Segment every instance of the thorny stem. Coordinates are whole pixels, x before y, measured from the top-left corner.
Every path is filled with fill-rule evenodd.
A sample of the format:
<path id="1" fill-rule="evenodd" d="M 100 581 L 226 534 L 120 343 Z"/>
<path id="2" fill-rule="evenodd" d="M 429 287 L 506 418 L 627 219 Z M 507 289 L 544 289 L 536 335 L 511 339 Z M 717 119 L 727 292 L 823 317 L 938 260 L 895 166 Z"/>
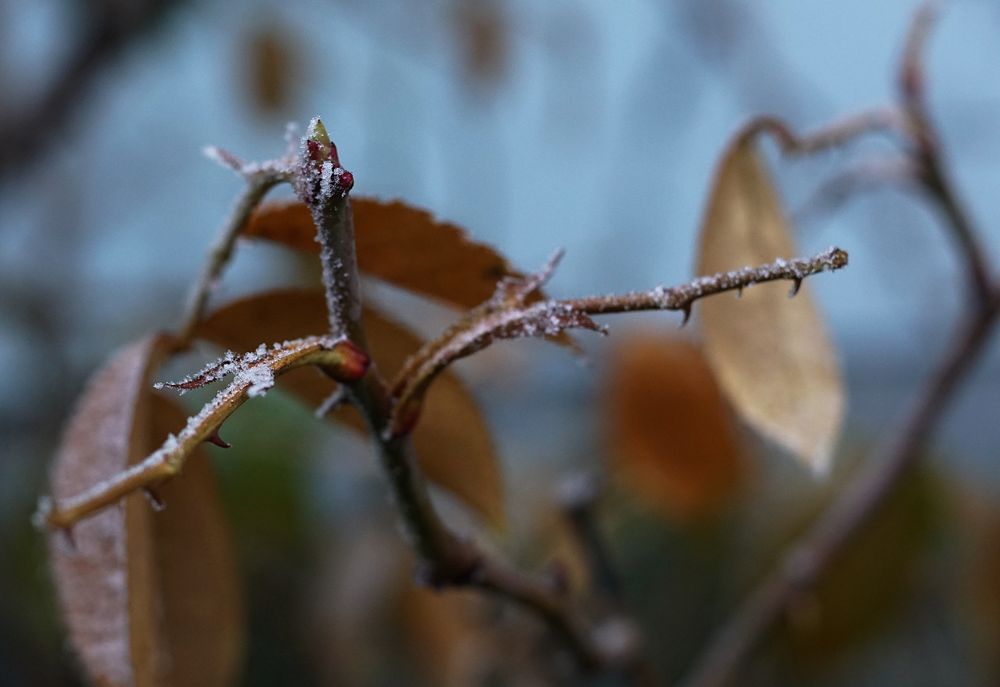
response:
<path id="1" fill-rule="evenodd" d="M 592 315 L 608 314 L 644 310 L 665 310 L 684 311 L 686 315 L 695 300 L 729 291 L 740 290 L 754 285 L 772 281 L 789 280 L 793 282 L 792 292 L 793 296 L 803 279 L 821 272 L 839 270 L 848 264 L 848 254 L 840 248 L 832 247 L 810 258 L 779 259 L 772 263 L 739 269 L 698 278 L 686 284 L 670 288 L 661 287 L 650 291 L 608 296 L 600 296 L 565 300 L 558 303 Z"/>
<path id="2" fill-rule="evenodd" d="M 375 370 L 371 369 L 361 381 L 350 386 L 354 402 L 365 416 L 377 445 L 381 464 L 390 484 L 394 498 L 412 545 L 423 563 L 418 575 L 422 582 L 436 588 L 469 586 L 481 589 L 518 605 L 541 618 L 557 637 L 561 639 L 584 670 L 599 670 L 619 662 L 628 662 L 632 657 L 609 655 L 593 638 L 587 626 L 556 588 L 541 576 L 527 574 L 484 552 L 471 541 L 457 536 L 441 519 L 429 497 L 425 478 L 416 463 L 408 436 L 390 437 L 387 432 L 390 406 L 386 387 Z"/>
<path id="3" fill-rule="evenodd" d="M 237 374 L 235 379 L 224 389 L 175 436 L 170 436 L 159 449 L 140 462 L 75 496 L 57 501 L 43 499 L 35 516 L 36 525 L 58 528 L 69 528 L 80 520 L 116 502 L 138 489 L 150 488 L 179 473 L 190 454 L 205 441 L 219 441 L 217 432 L 222 423 L 253 395 L 262 391 L 268 385 L 250 376 Z M 347 375 L 357 376 L 368 362 L 359 365 L 356 349 L 348 343 L 321 337 L 311 337 L 286 343 L 258 354 L 254 364 L 268 369 L 273 384 L 273 377 L 305 365 L 316 365 L 329 370 L 343 370 Z M 179 383 L 178 388 L 190 388 Z"/>
<path id="4" fill-rule="evenodd" d="M 246 175 L 246 186 L 238 197 L 230 213 L 211 248 L 198 280 L 192 290 L 183 321 L 178 334 L 178 338 L 182 345 L 188 344 L 194 336 L 194 332 L 205 311 L 213 287 L 219 278 L 223 269 L 230 259 L 237 239 L 244 229 L 254 211 L 268 191 L 281 182 L 289 180 L 288 174 L 278 169 L 265 167 Z"/>
<path id="5" fill-rule="evenodd" d="M 987 258 L 969 218 L 943 170 L 940 147 L 924 103 L 921 54 L 934 14 L 934 3 L 928 2 L 917 12 L 907 40 L 900 81 L 909 132 L 915 148 L 910 155 L 920 170 L 918 178 L 931 198 L 940 206 L 970 275 L 970 311 L 958 329 L 951 346 L 897 432 L 862 473 L 849 484 L 843 495 L 826 511 L 785 558 L 783 564 L 755 590 L 718 633 L 694 667 L 686 684 L 690 687 L 720 687 L 731 682 L 740 666 L 788 611 L 798 596 L 814 586 L 842 552 L 849 541 L 878 511 L 919 461 L 921 450 L 957 390 L 983 354 L 1000 312 L 1000 283 L 991 278 Z"/>
<path id="6" fill-rule="evenodd" d="M 478 352 L 497 340 L 539 336 L 553 336 L 573 327 L 604 331 L 589 316 L 645 310 L 664 310 L 683 311 L 685 323 L 696 300 L 728 291 L 739 291 L 755 284 L 779 280 L 792 280 L 791 296 L 795 294 L 805 278 L 823 271 L 840 269 L 848 263 L 848 253 L 838 248 L 831 248 L 811 258 L 780 259 L 768 264 L 748 267 L 698 278 L 686 284 L 670 288 L 660 286 L 649 291 L 529 303 L 526 297 L 542 285 L 555 267 L 559 254 L 540 272 L 515 282 L 502 282 L 494 297 L 477 307 L 435 340 L 430 341 L 408 359 L 392 385 L 393 404 L 390 430 L 393 435 L 408 433 L 418 417 L 423 396 L 436 377 L 455 361 Z"/>
<path id="7" fill-rule="evenodd" d="M 408 436 L 392 436 L 389 430 L 391 403 L 386 385 L 373 364 L 361 380 L 345 384 L 348 397 L 366 419 L 407 534 L 422 563 L 420 574 L 423 582 L 437 588 L 452 586 L 473 586 L 514 602 L 539 616 L 561 638 L 583 668 L 592 670 L 607 666 L 620 657 L 607 655 L 593 639 L 587 627 L 563 598 L 543 578 L 528 575 L 488 555 L 472 542 L 457 535 L 445 524 L 431 501 L 425 477 L 419 468 Z M 323 276 L 332 333 L 337 336 L 343 335 L 367 353 L 362 324 L 353 224 L 348 195 L 350 188 L 319 184 L 315 179 L 326 161 L 336 166 L 338 180 L 344 178 L 335 149 L 329 142 L 321 124 L 314 120 L 309 139 L 317 143 L 303 152 L 302 178 L 297 182 L 297 190 L 312 212 L 322 250 Z"/>

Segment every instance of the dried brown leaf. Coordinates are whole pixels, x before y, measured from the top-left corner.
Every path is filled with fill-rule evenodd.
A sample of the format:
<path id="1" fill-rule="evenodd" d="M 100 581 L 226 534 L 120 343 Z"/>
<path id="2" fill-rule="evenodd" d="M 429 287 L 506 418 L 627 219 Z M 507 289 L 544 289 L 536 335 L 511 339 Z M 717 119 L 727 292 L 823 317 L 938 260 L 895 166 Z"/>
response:
<path id="1" fill-rule="evenodd" d="M 715 515 L 731 501 L 739 486 L 746 466 L 741 452 L 732 418 L 712 373 L 701 351 L 689 341 L 656 333 L 633 335 L 623 341 L 612 351 L 607 385 L 608 437 L 615 473 L 632 492 L 654 510 L 672 519 L 687 520 Z"/>
<path id="2" fill-rule="evenodd" d="M 352 196 L 358 264 L 362 271 L 401 287 L 463 308 L 474 307 L 491 296 L 497 282 L 504 277 L 520 275 L 506 259 L 490 246 L 472 241 L 463 229 L 450 223 L 437 220 L 427 211 L 411 207 L 399 201 L 383 201 L 371 198 Z M 309 210 L 300 202 L 277 201 L 263 204 L 255 212 L 245 231 L 247 237 L 271 240 L 295 249 L 319 253 L 319 244 L 315 241 L 316 231 Z"/>
<path id="3" fill-rule="evenodd" d="M 220 509 L 215 504 L 208 464 L 184 474 L 166 490 L 176 507 L 156 515 L 142 494 L 136 493 L 124 499 L 123 508 L 109 508 L 73 527 L 71 548 L 58 531 L 50 536 L 52 567 L 63 613 L 72 642 L 93 682 L 103 685 L 172 685 L 171 676 L 199 674 L 198 685 L 224 685 L 232 682 L 238 660 L 240 638 L 239 617 L 234 595 L 235 581 Z M 63 436 L 53 471 L 53 497 L 68 498 L 140 461 L 159 439 L 161 402 L 154 400 L 149 381 L 150 373 L 171 349 L 171 338 L 152 335 L 122 349 L 95 375 L 81 398 Z M 212 590 L 225 586 L 229 592 L 206 597 L 196 613 L 187 612 L 185 604 L 201 593 L 184 587 L 196 580 L 199 589 Z M 195 653 L 186 648 L 193 637 L 212 635 Z M 189 542 L 175 540 L 177 534 L 197 530 L 201 533 Z M 176 431 L 184 423 L 182 412 L 177 414 Z M 183 566 L 183 577 L 172 571 Z"/>
<path id="4" fill-rule="evenodd" d="M 165 685 L 227 685 L 235 682 L 241 663 L 244 634 L 244 622 L 239 578 L 227 523 L 211 462 L 205 451 L 198 449 L 191 455 L 183 472 L 157 490 L 167 508 L 152 517 L 164 638 L 168 652 Z M 157 395 L 153 397 L 151 439 L 157 441 L 170 432 L 175 432 L 186 423 L 186 413 L 172 400 Z M 149 442 L 146 450 L 155 449 L 155 443 Z"/>
<path id="5" fill-rule="evenodd" d="M 794 299 L 789 299 L 786 284 L 764 284 L 748 289 L 741 299 L 722 295 L 706 299 L 701 306 L 701 323 L 706 353 L 721 386 L 741 416 L 755 428 L 797 456 L 819 473 L 827 469 L 843 417 L 844 394 L 836 357 L 820 317 L 805 287 Z M 752 132 L 742 132 L 730 146 L 718 167 L 701 234 L 697 273 L 708 274 L 795 256 L 796 252 L 776 189 L 756 148 Z"/>
<path id="6" fill-rule="evenodd" d="M 431 390 L 413 437 L 421 467 L 432 481 L 453 494 L 492 524 L 498 525 L 504 522 L 502 481 L 490 434 L 473 397 L 455 376 L 446 373 Z M 251 351 L 259 342 L 299 336 L 327 330 L 324 296 L 319 291 L 286 290 L 257 295 L 225 305 L 207 318 L 199 327 L 197 335 L 223 347 Z M 412 332 L 368 308 L 364 320 L 372 355 L 383 374 L 392 375 L 401 368 L 407 357 L 421 346 L 422 342 Z M 280 386 L 315 408 L 336 389 L 335 383 L 310 368 L 291 372 L 283 378 Z M 364 434 L 368 431 L 359 416 L 351 409 L 341 409 L 330 416 Z"/>

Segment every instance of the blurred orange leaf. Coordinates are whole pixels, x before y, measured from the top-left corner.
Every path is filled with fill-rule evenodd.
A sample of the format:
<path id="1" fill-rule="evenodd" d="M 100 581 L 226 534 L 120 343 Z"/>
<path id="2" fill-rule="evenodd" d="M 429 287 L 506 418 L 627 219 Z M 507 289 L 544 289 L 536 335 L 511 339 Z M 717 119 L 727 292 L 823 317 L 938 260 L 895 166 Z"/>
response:
<path id="1" fill-rule="evenodd" d="M 456 41 L 461 51 L 462 65 L 467 76 L 476 83 L 487 87 L 496 85 L 503 76 L 507 68 L 509 47 L 508 25 L 500 4 L 496 2 L 459 2 L 454 4 L 451 14 L 451 22 Z"/>
<path id="2" fill-rule="evenodd" d="M 245 88 L 251 102 L 263 114 L 277 114 L 284 110 L 292 99 L 296 80 L 299 75 L 299 60 L 295 48 L 297 44 L 293 36 L 280 28 L 273 18 L 256 26 L 245 36 L 240 57 L 245 74 Z"/>
<path id="3" fill-rule="evenodd" d="M 617 346 L 612 354 L 607 386 L 610 448 L 616 473 L 631 490 L 653 508 L 673 519 L 699 518 L 717 513 L 735 494 L 745 467 L 732 420 L 718 387 L 701 351 L 689 341 L 653 333 L 632 336 Z"/>
<path id="4" fill-rule="evenodd" d="M 805 287 L 794 299 L 787 298 L 788 286 L 776 283 L 753 286 L 740 299 L 724 294 L 703 300 L 700 312 L 706 354 L 721 387 L 742 417 L 752 426 L 788 450 L 818 472 L 827 470 L 843 417 L 844 394 L 836 357 L 819 315 Z M 756 148 L 752 131 L 739 134 L 726 152 L 717 171 L 701 233 L 697 273 L 710 274 L 795 256 L 796 250 L 774 184 Z"/>
<path id="5" fill-rule="evenodd" d="M 498 281 L 507 276 L 522 276 L 494 248 L 471 240 L 463 229 L 450 223 L 437 220 L 427 211 L 411 207 L 399 201 L 386 201 L 352 196 L 358 262 L 361 270 L 398 286 L 465 308 L 480 304 L 492 295 Z M 261 238 L 281 243 L 291 248 L 319 253 L 319 245 L 315 240 L 316 231 L 309 210 L 300 202 L 276 201 L 263 204 L 257 209 L 243 234 L 251 238 Z"/>
<path id="6" fill-rule="evenodd" d="M 242 637 L 236 577 L 228 540 L 208 462 L 193 460 L 191 466 L 162 490 L 173 502 L 172 507 L 156 515 L 141 493 L 124 499 L 124 509 L 109 508 L 73 527 L 73 549 L 56 532 L 50 536 L 50 550 L 56 585 L 71 639 L 88 673 L 96 684 L 116 686 L 161 684 L 173 677 L 198 675 L 198 685 L 228 685 L 235 679 Z M 52 492 L 56 499 L 70 497 L 139 461 L 164 439 L 167 425 L 175 432 L 184 425 L 184 413 L 171 407 L 164 416 L 164 403 L 151 392 L 150 374 L 171 349 L 171 339 L 165 336 L 149 336 L 120 350 L 90 381 L 66 429 L 55 461 Z M 195 580 L 195 589 L 186 589 Z"/>
<path id="7" fill-rule="evenodd" d="M 492 524 L 499 527 L 504 521 L 502 481 L 490 434 L 474 399 L 458 378 L 446 372 L 430 391 L 413 437 L 421 467 L 431 480 L 457 497 Z M 199 326 L 197 335 L 221 346 L 235 350 L 253 350 L 259 343 L 303 336 L 328 329 L 324 296 L 318 291 L 288 290 L 261 294 L 233 302 L 218 309 Z M 369 308 L 364 313 L 364 323 L 372 355 L 383 374 L 390 376 L 400 369 L 407 357 L 423 344 L 413 333 Z M 279 388 L 288 391 L 316 408 L 337 387 L 334 382 L 311 368 L 289 372 L 282 378 Z M 332 418 L 367 436 L 367 429 L 354 409 L 343 409 L 331 414 Z"/>

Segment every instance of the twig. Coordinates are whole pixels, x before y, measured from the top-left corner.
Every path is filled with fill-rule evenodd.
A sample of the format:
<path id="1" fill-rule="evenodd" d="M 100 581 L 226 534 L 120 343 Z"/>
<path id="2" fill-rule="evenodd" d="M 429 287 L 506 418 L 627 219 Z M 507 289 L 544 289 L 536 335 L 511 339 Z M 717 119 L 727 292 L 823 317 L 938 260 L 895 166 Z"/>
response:
<path id="1" fill-rule="evenodd" d="M 587 567 L 590 571 L 601 593 L 614 603 L 621 603 L 621 584 L 613 565 L 605 542 L 599 531 L 595 518 L 595 509 L 601 489 L 599 481 L 593 474 L 581 473 L 572 476 L 563 482 L 560 486 L 557 500 L 587 563 Z"/>
<path id="2" fill-rule="evenodd" d="M 46 145 L 51 145 L 64 138 L 59 130 L 68 118 L 77 111 L 85 93 L 103 68 L 131 42 L 135 40 L 155 17 L 175 4 L 172 0 L 140 0 L 128 4 L 127 9 L 116 2 L 95 2 L 80 11 L 89 13 L 76 47 L 62 69 L 32 106 L 17 115 L 4 118 L 0 123 L 0 177 L 12 172 Z"/>
<path id="3" fill-rule="evenodd" d="M 832 247 L 810 258 L 780 259 L 773 262 L 698 278 L 689 283 L 670 288 L 659 287 L 650 291 L 623 295 L 602 296 L 568 300 L 559 302 L 592 315 L 596 315 L 646 310 L 669 310 L 687 313 L 696 300 L 728 291 L 738 291 L 756 284 L 784 280 L 793 282 L 791 296 L 797 291 L 803 279 L 825 271 L 835 271 L 848 265 L 848 254 L 840 248 Z"/>
<path id="4" fill-rule="evenodd" d="M 918 462 L 922 448 L 954 394 L 985 349 L 1000 310 L 1000 284 L 992 280 L 977 235 L 942 170 L 937 137 L 927 117 L 923 102 L 923 79 L 920 53 L 933 17 L 933 5 L 929 2 L 917 13 L 908 37 L 900 78 L 910 134 L 915 145 L 912 157 L 921 170 L 924 188 L 940 206 L 970 275 L 970 308 L 947 353 L 896 434 L 869 463 L 871 467 L 862 472 L 789 553 L 780 567 L 758 587 L 724 626 L 695 665 L 686 683 L 687 687 L 720 687 L 730 682 L 740 666 L 790 608 L 797 596 L 815 585 L 859 530 L 865 526 Z"/>
<path id="5" fill-rule="evenodd" d="M 893 133 L 905 138 L 908 124 L 905 114 L 895 107 L 880 107 L 849 116 L 810 133 L 800 135 L 795 133 L 782 120 L 768 116 L 756 118 L 742 129 L 749 134 L 766 131 L 774 137 L 785 154 L 806 155 L 846 144 L 867 133 Z"/>
<path id="6" fill-rule="evenodd" d="M 309 125 L 295 183 L 296 190 L 300 198 L 310 210 L 317 232 L 317 239 L 321 246 L 322 274 L 331 334 L 338 337 L 346 337 L 360 346 L 365 346 L 364 332 L 360 324 L 362 308 L 351 205 L 349 195 L 354 183 L 353 174 L 341 166 L 337 149 L 319 118 L 314 118 Z"/>
<path id="7" fill-rule="evenodd" d="M 235 375 L 232 382 L 203 407 L 176 436 L 170 435 L 159 449 L 137 464 L 75 496 L 55 502 L 47 498 L 42 499 L 34 518 L 36 525 L 57 528 L 67 528 L 137 490 L 149 488 L 177 474 L 192 451 L 205 441 L 220 442 L 217 433 L 222 423 L 248 399 L 263 393 L 274 384 L 274 377 L 303 365 L 316 365 L 334 375 L 345 379 L 362 375 L 368 363 L 351 344 L 326 337 L 312 337 L 277 345 L 269 349 L 264 347 L 237 360 L 230 355 L 198 376 L 168 386 L 185 389 L 204 385 L 231 373 Z"/>
<path id="8" fill-rule="evenodd" d="M 650 291 L 528 303 L 526 298 L 543 284 L 555 266 L 555 258 L 540 272 L 523 280 L 509 280 L 502 282 L 493 298 L 475 309 L 440 337 L 428 343 L 408 359 L 392 385 L 393 410 L 390 431 L 393 435 L 409 432 L 417 419 L 424 394 L 437 376 L 453 362 L 481 350 L 497 340 L 539 336 L 553 336 L 573 327 L 602 331 L 590 316 L 649 310 L 682 311 L 686 323 L 694 301 L 728 291 L 739 291 L 756 284 L 780 280 L 793 281 L 792 294 L 796 293 L 803 279 L 820 272 L 839 269 L 847 265 L 849 255 L 839 248 L 832 247 L 810 258 L 779 259 L 772 263 L 701 277 L 686 284 L 670 288 L 659 286 Z"/>
<path id="9" fill-rule="evenodd" d="M 937 2 L 926 2 L 916 14 L 907 37 L 899 78 L 899 87 L 909 130 L 915 148 L 913 155 L 919 171 L 918 179 L 931 199 L 936 203 L 946 219 L 967 265 L 970 291 L 973 298 L 982 303 L 990 300 L 992 287 L 987 255 L 945 169 L 939 137 L 931 121 L 926 102 L 924 57 L 926 43 L 937 16 Z"/>
<path id="10" fill-rule="evenodd" d="M 901 187 L 918 183 L 919 176 L 917 167 L 910 157 L 895 156 L 887 158 L 878 158 L 866 161 L 845 170 L 822 183 L 802 205 L 794 212 L 791 223 L 795 226 L 837 209 L 850 198 L 854 197 L 865 191 L 878 190 L 891 185 L 897 185 Z"/>
<path id="11" fill-rule="evenodd" d="M 553 588 L 546 577 L 527 574 L 486 553 L 471 541 L 460 537 L 444 523 L 430 498 L 426 480 L 415 459 L 409 436 L 389 432 L 392 402 L 386 385 L 374 364 L 361 379 L 344 384 L 349 399 L 365 417 L 377 447 L 379 459 L 410 542 L 421 561 L 419 579 L 433 587 L 466 586 L 478 588 L 513 602 L 539 617 L 561 639 L 583 669 L 594 670 L 630 662 L 626 647 L 609 651 L 596 640 L 594 633 L 558 589 Z M 318 119 L 311 122 L 296 187 L 301 199 L 310 207 L 322 246 L 323 278 L 329 309 L 331 332 L 343 335 L 364 351 L 366 345 L 362 326 L 352 219 L 348 197 L 353 179 L 340 165 L 336 150 Z"/>
<path id="12" fill-rule="evenodd" d="M 192 289 L 182 324 L 177 335 L 182 346 L 189 343 L 199 322 L 204 314 L 212 289 L 232 255 L 235 243 L 247 224 L 254 210 L 270 189 L 282 182 L 292 182 L 292 170 L 281 159 L 263 164 L 246 165 L 236 157 L 223 150 L 210 147 L 205 151 L 208 156 L 240 174 L 246 181 L 246 186 L 237 198 L 233 208 L 214 242 L 197 281 Z"/>
<path id="13" fill-rule="evenodd" d="M 565 480 L 560 486 L 557 499 L 574 538 L 582 554 L 598 592 L 597 599 L 602 607 L 607 607 L 607 616 L 598 632 L 605 632 L 632 646 L 630 650 L 633 659 L 627 664 L 620 667 L 622 677 L 639 687 L 650 687 L 659 683 L 656 678 L 656 672 L 645 648 L 647 642 L 635 620 L 628 612 L 623 595 L 622 586 L 605 539 L 599 529 L 596 510 L 603 490 L 603 479 L 591 473 L 578 473 Z"/>

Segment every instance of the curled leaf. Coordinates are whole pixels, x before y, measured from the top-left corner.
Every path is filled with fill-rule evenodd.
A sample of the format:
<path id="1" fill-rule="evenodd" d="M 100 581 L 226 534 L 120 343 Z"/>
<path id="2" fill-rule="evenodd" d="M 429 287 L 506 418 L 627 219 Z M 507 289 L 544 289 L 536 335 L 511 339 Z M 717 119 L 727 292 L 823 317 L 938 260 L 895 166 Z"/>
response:
<path id="1" fill-rule="evenodd" d="M 422 417 L 412 436 L 421 467 L 430 480 L 453 494 L 492 524 L 504 522 L 502 480 L 490 434 L 473 397 L 457 377 L 445 373 L 428 396 Z M 198 336 L 225 348 L 250 349 L 261 339 L 304 335 L 328 328 L 323 293 L 317 291 L 287 290 L 266 293 L 235 301 L 214 312 L 200 325 Z M 393 374 L 401 368 L 407 357 L 421 347 L 422 341 L 410 331 L 369 308 L 363 316 L 372 357 L 384 374 Z M 314 407 L 320 406 L 336 388 L 333 381 L 311 369 L 291 372 L 282 382 L 282 388 Z M 328 415 L 332 420 L 346 424 L 362 434 L 368 433 L 360 417 L 351 409 L 343 408 Z"/>
<path id="2" fill-rule="evenodd" d="M 93 682 L 111 686 L 174 684 L 172 676 L 198 675 L 198 685 L 230 685 L 236 675 L 242 638 L 236 577 L 222 514 L 217 502 L 209 465 L 202 460 L 201 465 L 159 493 L 172 507 L 155 515 L 143 495 L 137 492 L 124 499 L 123 508 L 110 508 L 74 526 L 70 548 L 57 531 L 50 535 L 50 555 L 62 613 L 72 642 Z M 149 375 L 173 344 L 167 336 L 149 336 L 122 349 L 92 378 L 66 429 L 55 462 L 52 479 L 53 495 L 57 501 L 108 479 L 140 460 L 162 436 L 166 424 L 183 423 L 183 414 L 163 407 L 150 391 Z M 197 580 L 197 588 L 187 589 L 190 580 Z"/>
<path id="3" fill-rule="evenodd" d="M 742 417 L 752 426 L 788 450 L 818 472 L 827 470 L 843 417 L 844 393 L 835 353 L 807 288 L 790 300 L 786 285 L 762 284 L 747 290 L 741 299 L 723 296 L 706 299 L 701 307 L 701 326 L 707 355 L 721 387 Z M 793 256 L 796 252 L 777 192 L 754 143 L 753 130 L 739 134 L 722 159 L 715 178 L 701 232 L 697 272 L 708 274 Z"/>

